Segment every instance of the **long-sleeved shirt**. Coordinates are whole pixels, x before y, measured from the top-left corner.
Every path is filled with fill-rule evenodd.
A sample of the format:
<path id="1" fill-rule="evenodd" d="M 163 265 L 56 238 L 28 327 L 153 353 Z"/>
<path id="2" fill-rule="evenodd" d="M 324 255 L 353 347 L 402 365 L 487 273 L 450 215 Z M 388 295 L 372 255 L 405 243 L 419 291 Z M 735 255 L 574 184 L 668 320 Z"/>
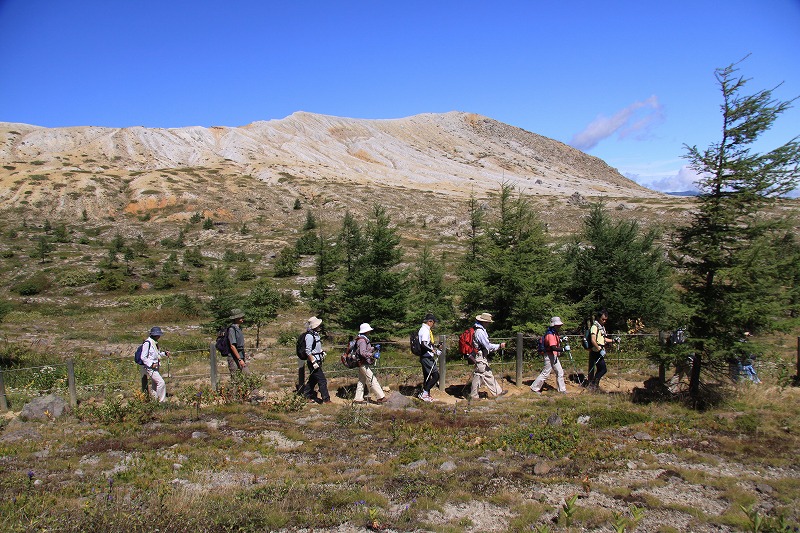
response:
<path id="1" fill-rule="evenodd" d="M 474 328 L 475 328 L 474 341 L 476 348 L 480 351 L 483 356 L 488 356 L 489 353 L 495 351 L 500 348 L 500 345 L 491 343 L 488 337 L 488 334 L 484 327 L 479 323 L 475 323 Z"/>
<path id="2" fill-rule="evenodd" d="M 145 367 L 150 368 L 159 362 L 164 353 L 159 351 L 157 341 L 150 337 L 149 337 L 143 343 L 144 347 L 142 350 L 142 361 Z"/>
<path id="3" fill-rule="evenodd" d="M 321 339 L 319 332 L 312 330 L 307 330 L 307 334 L 305 337 L 306 349 L 306 353 L 310 361 L 321 361 L 323 349 L 322 350 Z"/>

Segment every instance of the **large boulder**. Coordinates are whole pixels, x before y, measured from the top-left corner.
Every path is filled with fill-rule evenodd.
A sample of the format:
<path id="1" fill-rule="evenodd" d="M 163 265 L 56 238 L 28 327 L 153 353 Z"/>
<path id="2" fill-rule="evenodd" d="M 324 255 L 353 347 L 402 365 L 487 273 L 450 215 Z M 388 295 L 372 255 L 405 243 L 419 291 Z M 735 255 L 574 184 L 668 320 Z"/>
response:
<path id="1" fill-rule="evenodd" d="M 37 397 L 25 404 L 20 415 L 21 419 L 30 420 L 36 419 L 39 420 L 50 420 L 60 417 L 64 412 L 66 408 L 66 402 L 60 397 L 54 394 L 48 394 L 50 395 Z"/>

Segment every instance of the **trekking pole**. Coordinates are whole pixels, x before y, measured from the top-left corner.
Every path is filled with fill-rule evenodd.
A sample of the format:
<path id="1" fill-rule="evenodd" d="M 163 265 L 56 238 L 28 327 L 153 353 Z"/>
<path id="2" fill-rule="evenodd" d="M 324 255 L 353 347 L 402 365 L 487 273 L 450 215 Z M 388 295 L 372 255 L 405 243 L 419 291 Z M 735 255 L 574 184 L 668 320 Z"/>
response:
<path id="1" fill-rule="evenodd" d="M 572 355 L 571 349 L 569 345 L 569 340 L 567 336 L 564 336 L 562 339 L 566 346 L 565 345 L 564 351 L 566 351 L 572 363 L 574 372 L 575 372 L 576 378 L 578 382 L 581 386 L 584 386 L 583 382 L 574 359 Z"/>

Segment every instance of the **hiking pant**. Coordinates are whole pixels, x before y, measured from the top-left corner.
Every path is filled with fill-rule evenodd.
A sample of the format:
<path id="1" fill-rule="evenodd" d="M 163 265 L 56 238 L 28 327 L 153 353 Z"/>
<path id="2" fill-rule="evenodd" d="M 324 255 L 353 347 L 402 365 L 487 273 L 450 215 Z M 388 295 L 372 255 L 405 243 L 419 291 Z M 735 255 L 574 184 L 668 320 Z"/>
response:
<path id="1" fill-rule="evenodd" d="M 545 354 L 544 361 L 544 367 L 542 371 L 531 386 L 531 390 L 535 392 L 540 392 L 545 381 L 549 376 L 552 370 L 555 369 L 557 378 L 557 383 L 559 392 L 566 393 L 566 388 L 564 378 L 564 372 L 557 355 L 553 354 Z"/>
<path id="2" fill-rule="evenodd" d="M 306 360 L 301 360 L 303 359 L 298 358 L 298 379 L 295 391 L 298 393 L 302 393 L 304 389 L 305 385 L 305 374 Z"/>
<path id="3" fill-rule="evenodd" d="M 358 367 L 359 375 L 359 380 L 356 389 L 354 401 L 358 402 L 362 402 L 364 398 L 365 389 L 369 389 L 374 401 L 379 400 L 385 396 L 383 390 L 373 372 L 368 365 L 364 364 Z"/>
<path id="4" fill-rule="evenodd" d="M 241 370 L 236 362 L 236 359 L 232 356 L 227 356 L 227 362 L 228 368 L 231 376 L 240 371 L 248 375 L 250 372 L 249 366 L 246 366 Z M 246 355 L 240 352 L 244 361 L 247 361 Z"/>
<path id="5" fill-rule="evenodd" d="M 308 378 L 308 381 L 305 386 L 305 396 L 310 399 L 316 398 L 315 387 L 318 387 L 322 402 L 330 400 L 330 395 L 327 386 L 327 380 L 321 365 L 316 370 L 312 370 Z"/>
<path id="6" fill-rule="evenodd" d="M 159 371 L 147 368 L 145 370 L 152 383 L 152 387 L 149 392 L 151 396 L 159 402 L 165 402 L 166 398 L 166 389 L 165 382 Z"/>
<path id="7" fill-rule="evenodd" d="M 475 366 L 473 373 L 471 388 L 471 399 L 479 399 L 479 390 L 481 386 L 485 384 L 488 389 L 495 397 L 502 393 L 502 389 L 497 382 L 488 364 L 488 361 L 481 355 L 477 355 Z"/>
<path id="8" fill-rule="evenodd" d="M 432 357 L 424 356 L 420 358 L 423 374 L 423 391 L 429 393 L 432 387 L 433 387 L 438 383 L 440 376 L 436 364 L 436 360 Z"/>
<path id="9" fill-rule="evenodd" d="M 605 356 L 601 356 L 600 352 L 590 351 L 589 354 L 589 365 L 588 380 L 590 385 L 598 386 L 602 377 L 607 373 L 607 368 L 605 360 Z"/>

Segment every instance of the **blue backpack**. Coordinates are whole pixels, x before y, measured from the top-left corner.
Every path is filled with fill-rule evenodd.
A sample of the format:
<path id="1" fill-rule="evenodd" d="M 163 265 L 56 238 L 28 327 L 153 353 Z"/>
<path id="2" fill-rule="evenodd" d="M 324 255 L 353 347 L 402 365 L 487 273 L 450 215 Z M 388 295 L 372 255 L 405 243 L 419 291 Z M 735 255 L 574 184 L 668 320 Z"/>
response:
<path id="1" fill-rule="evenodd" d="M 143 347 L 145 343 L 146 343 L 150 344 L 148 340 L 144 340 L 138 347 L 135 352 L 134 356 L 134 360 L 137 365 L 144 365 L 142 358 Z"/>

